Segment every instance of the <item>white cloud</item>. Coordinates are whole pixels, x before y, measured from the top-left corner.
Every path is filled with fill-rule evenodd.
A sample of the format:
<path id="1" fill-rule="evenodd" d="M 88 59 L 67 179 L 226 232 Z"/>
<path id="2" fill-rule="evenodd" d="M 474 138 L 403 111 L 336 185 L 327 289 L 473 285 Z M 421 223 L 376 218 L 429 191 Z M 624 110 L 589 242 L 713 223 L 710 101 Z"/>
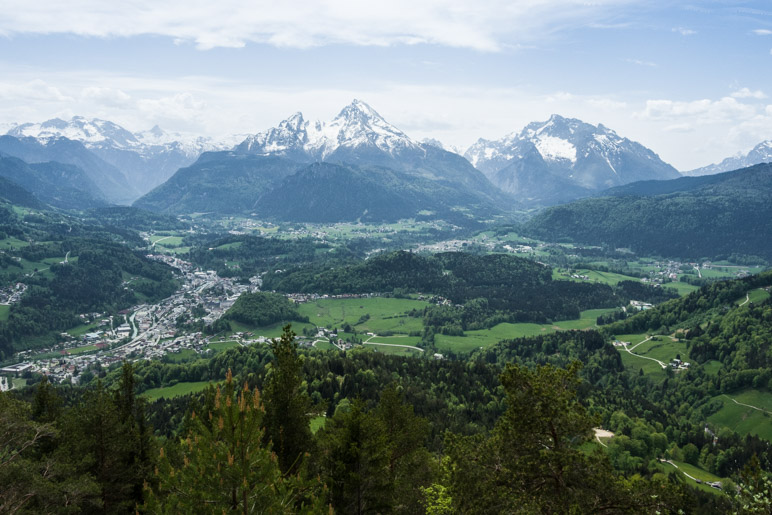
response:
<path id="1" fill-rule="evenodd" d="M 692 29 L 681 27 L 676 27 L 671 29 L 672 31 L 678 33 L 683 36 L 688 36 L 697 34 L 697 31 L 696 31 Z"/>
<path id="2" fill-rule="evenodd" d="M 653 67 L 657 67 L 657 64 L 653 62 L 649 61 L 645 61 L 637 59 L 627 58 L 629 59 L 625 59 L 625 62 L 638 65 L 640 66 Z"/>
<path id="3" fill-rule="evenodd" d="M 289 2 L 224 0 L 214 3 L 209 0 L 136 0 L 129 3 L 98 0 L 28 0 L 2 9 L 0 33 L 8 36 L 27 33 L 45 34 L 64 33 L 98 37 L 126 37 L 149 34 L 167 36 L 178 42 L 192 42 L 202 49 L 218 47 L 240 47 L 249 42 L 265 43 L 276 46 L 301 48 L 338 43 L 374 46 L 424 43 L 489 51 L 541 37 L 565 27 L 588 26 L 613 19 L 618 12 L 614 7 L 634 3 L 641 0 L 535 0 L 470 2 L 466 0 L 392 0 L 388 2 L 370 2 L 359 0 L 294 0 Z"/>
<path id="4" fill-rule="evenodd" d="M 72 98 L 62 93 L 59 88 L 55 87 L 40 79 L 33 79 L 20 83 L 12 81 L 6 82 L 0 82 L 0 99 L 16 100 L 21 101 L 50 101 L 54 102 L 65 101 L 72 101 Z"/>
<path id="5" fill-rule="evenodd" d="M 133 105 L 131 96 L 119 89 L 106 88 L 91 86 L 82 90 L 80 96 L 85 100 L 89 100 L 99 105 L 114 107 L 130 107 Z"/>
<path id="6" fill-rule="evenodd" d="M 752 32 L 757 35 L 762 36 L 772 35 L 772 30 L 764 29 L 756 29 L 752 31 Z"/>
<path id="7" fill-rule="evenodd" d="M 730 97 L 742 99 L 746 98 L 759 99 L 764 99 L 768 97 L 763 91 L 759 90 L 753 91 L 746 87 L 744 87 L 732 93 Z"/>
<path id="8" fill-rule="evenodd" d="M 738 102 L 735 98 L 725 97 L 718 100 L 703 99 L 692 101 L 648 100 L 644 110 L 635 115 L 639 117 L 662 121 L 688 119 L 696 123 L 702 124 L 737 121 L 752 116 L 756 111 L 756 107 Z"/>

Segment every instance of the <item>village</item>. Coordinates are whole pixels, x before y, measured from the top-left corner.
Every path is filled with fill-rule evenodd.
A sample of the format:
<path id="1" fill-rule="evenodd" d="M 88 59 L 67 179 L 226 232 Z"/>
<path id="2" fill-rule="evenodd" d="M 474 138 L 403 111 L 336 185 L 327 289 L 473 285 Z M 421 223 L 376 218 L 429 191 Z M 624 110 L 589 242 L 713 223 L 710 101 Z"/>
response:
<path id="1" fill-rule="evenodd" d="M 204 271 L 196 269 L 189 263 L 171 256 L 161 255 L 147 255 L 151 259 L 162 261 L 180 271 L 183 284 L 175 294 L 154 305 L 138 305 L 111 316 L 105 313 L 89 313 L 80 315 L 84 323 L 92 322 L 96 327 L 81 336 L 76 337 L 68 333 L 60 333 L 59 343 L 51 348 L 34 350 L 34 355 L 59 354 L 54 357 L 33 360 L 33 351 L 19 352 L 16 357 L 24 362 L 0 369 L 0 373 L 15 376 L 26 373 L 43 373 L 53 382 L 71 381 L 77 383 L 81 372 L 98 365 L 104 367 L 126 360 L 153 359 L 185 349 L 202 352 L 212 337 L 198 332 L 181 335 L 177 334 L 176 322 L 180 316 L 192 317 L 193 308 L 203 306 L 207 313 L 202 318 L 203 324 L 211 324 L 229 309 L 241 294 L 248 291 L 256 291 L 259 287 L 259 278 L 253 278 L 249 284 L 238 284 L 231 279 L 219 277 L 214 271 Z"/>

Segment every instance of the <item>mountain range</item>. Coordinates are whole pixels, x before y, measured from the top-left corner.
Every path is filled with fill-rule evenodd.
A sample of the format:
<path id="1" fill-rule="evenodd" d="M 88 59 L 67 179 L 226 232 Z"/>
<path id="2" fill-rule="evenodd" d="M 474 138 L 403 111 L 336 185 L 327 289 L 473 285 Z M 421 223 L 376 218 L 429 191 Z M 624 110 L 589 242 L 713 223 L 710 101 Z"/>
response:
<path id="1" fill-rule="evenodd" d="M 132 132 L 110 121 L 76 116 L 67 121 L 56 118 L 40 123 L 26 123 L 12 127 L 6 134 L 17 138 L 33 138 L 45 145 L 65 138 L 72 141 L 78 141 L 99 158 L 122 172 L 129 184 L 130 201 L 167 180 L 177 170 L 194 162 L 203 151 L 222 150 L 233 146 L 225 142 L 217 142 L 208 138 L 165 132 L 157 125 L 148 131 Z"/>
<path id="2" fill-rule="evenodd" d="M 34 164 L 49 162 L 77 166 L 99 191 L 93 192 L 89 184 L 80 188 L 96 200 L 125 205 L 136 200 L 136 206 L 172 214 L 189 212 L 250 213 L 286 219 L 315 221 L 347 219 L 390 220 L 395 217 L 446 216 L 487 217 L 514 209 L 554 205 L 596 195 L 605 190 L 639 181 L 676 179 L 682 175 L 644 146 L 621 136 L 609 128 L 555 115 L 545 122 L 534 122 L 497 140 L 480 139 L 463 153 L 432 139 L 415 140 L 383 118 L 366 103 L 356 99 L 329 122 L 307 120 L 298 112 L 270 129 L 248 136 L 235 145 L 200 137 L 166 133 L 157 126 L 148 131 L 132 132 L 110 121 L 77 117 L 11 126 L 6 136 L 0 136 L 0 152 Z M 749 153 L 686 174 L 697 176 L 772 160 L 772 142 L 764 142 Z M 41 200 L 48 194 L 31 189 Z M 311 166 L 319 162 L 335 166 Z"/>
<path id="3" fill-rule="evenodd" d="M 574 119 L 553 115 L 545 122 L 535 122 L 516 132 L 494 141 L 480 139 L 465 152 L 464 156 L 498 187 L 532 204 L 549 205 L 590 195 L 594 192 L 641 180 L 656 179 L 673 179 L 681 176 L 676 169 L 665 163 L 653 152 L 640 144 L 619 136 L 612 130 L 600 125 L 596 126 Z"/>
<path id="4" fill-rule="evenodd" d="M 740 169 L 762 163 L 767 163 L 772 162 L 772 140 L 767 140 L 760 143 L 747 153 L 739 153 L 736 155 L 725 159 L 721 162 L 685 172 L 684 175 L 689 176 L 695 176 L 710 175 Z"/>
<path id="5" fill-rule="evenodd" d="M 362 220 L 383 221 L 414 217 L 426 211 L 446 217 L 468 212 L 470 216 L 489 216 L 512 207 L 515 201 L 494 186 L 463 157 L 434 146 L 417 142 L 389 123 L 365 102 L 355 100 L 329 122 L 309 122 L 298 112 L 273 128 L 248 137 L 231 152 L 204 154 L 194 165 L 181 170 L 168 181 L 138 200 L 134 206 L 174 213 L 197 211 L 255 212 L 262 216 L 301 221 L 325 221 Z"/>

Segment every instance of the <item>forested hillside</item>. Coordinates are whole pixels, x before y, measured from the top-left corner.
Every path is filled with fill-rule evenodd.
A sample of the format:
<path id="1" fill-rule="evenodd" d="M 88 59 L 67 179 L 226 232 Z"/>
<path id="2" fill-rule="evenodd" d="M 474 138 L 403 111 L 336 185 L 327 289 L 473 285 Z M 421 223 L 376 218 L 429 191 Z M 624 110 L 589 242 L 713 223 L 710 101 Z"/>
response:
<path id="1" fill-rule="evenodd" d="M 762 164 L 747 169 L 706 177 L 676 179 L 672 181 L 649 181 L 625 186 L 605 192 L 604 197 L 588 199 L 547 209 L 525 224 L 524 230 L 533 237 L 550 240 L 567 240 L 597 245 L 629 248 L 638 253 L 693 259 L 719 259 L 734 255 L 753 255 L 772 260 L 772 244 L 768 236 L 772 230 L 772 165 Z"/>

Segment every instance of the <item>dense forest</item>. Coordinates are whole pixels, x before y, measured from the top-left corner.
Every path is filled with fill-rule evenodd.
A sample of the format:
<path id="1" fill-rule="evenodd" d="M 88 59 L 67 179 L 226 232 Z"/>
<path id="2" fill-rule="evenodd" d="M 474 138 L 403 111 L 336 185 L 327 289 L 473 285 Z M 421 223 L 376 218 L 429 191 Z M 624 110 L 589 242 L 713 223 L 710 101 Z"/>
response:
<path id="1" fill-rule="evenodd" d="M 235 348 L 190 368 L 154 362 L 122 367 L 84 388 L 52 388 L 45 380 L 32 392 L 0 395 L 0 424 L 6 435 L 11 458 L 0 463 L 0 477 L 6 486 L 0 494 L 2 510 L 94 512 L 191 512 L 218 513 L 232 509 L 248 512 L 315 513 L 332 509 L 340 513 L 475 513 L 530 512 L 536 513 L 723 512 L 766 501 L 749 488 L 765 485 L 760 466 L 770 463 L 769 443 L 723 436 L 712 450 L 738 479 L 739 489 L 729 488 L 727 497 L 691 490 L 657 466 L 659 456 L 702 461 L 704 453 L 691 454 L 703 432 L 694 427 L 671 429 L 666 409 L 649 415 L 645 390 L 638 385 L 630 399 L 613 398 L 619 382 L 627 380 L 616 352 L 597 332 L 569 332 L 503 343 L 468 362 L 393 357 L 367 352 L 300 352 L 290 332 L 267 347 Z M 202 365 L 199 376 L 223 381 L 197 397 L 148 403 L 138 393 L 155 380 L 174 382 Z M 592 428 L 602 423 L 618 432 L 606 451 L 590 444 Z M 313 435 L 308 425 L 314 412 L 328 414 L 322 428 Z M 97 437 L 81 439 L 85 430 Z"/>
<path id="2" fill-rule="evenodd" d="M 526 234 L 537 238 L 555 241 L 568 240 L 590 244 L 629 248 L 637 253 L 694 259 L 721 259 L 734 254 L 756 255 L 768 260 L 772 258 L 772 244 L 767 236 L 771 233 L 772 207 L 769 200 L 772 189 L 772 175 L 769 164 L 761 164 L 750 168 L 708 177 L 683 178 L 672 181 L 651 181 L 636 183 L 611 190 L 603 198 L 592 198 L 550 208 L 538 214 L 522 228 Z"/>
<path id="3" fill-rule="evenodd" d="M 437 332 L 456 335 L 461 330 L 489 327 L 501 322 L 545 322 L 549 320 L 576 319 L 584 309 L 621 306 L 631 299 L 657 301 L 675 297 L 675 293 L 626 280 L 614 287 L 603 284 L 553 280 L 551 268 L 530 260 L 506 254 L 477 255 L 464 252 L 451 252 L 428 255 L 397 251 L 377 255 L 358 263 L 331 268 L 323 265 L 296 267 L 265 274 L 263 288 L 284 292 L 331 293 L 387 293 L 392 294 L 421 293 L 441 296 L 452 302 L 453 306 L 439 306 L 424 314 L 424 321 Z"/>
<path id="4" fill-rule="evenodd" d="M 300 315 L 295 304 L 282 295 L 264 292 L 243 293 L 224 316 L 225 319 L 260 327 L 284 321 L 308 322 L 308 317 Z"/>

